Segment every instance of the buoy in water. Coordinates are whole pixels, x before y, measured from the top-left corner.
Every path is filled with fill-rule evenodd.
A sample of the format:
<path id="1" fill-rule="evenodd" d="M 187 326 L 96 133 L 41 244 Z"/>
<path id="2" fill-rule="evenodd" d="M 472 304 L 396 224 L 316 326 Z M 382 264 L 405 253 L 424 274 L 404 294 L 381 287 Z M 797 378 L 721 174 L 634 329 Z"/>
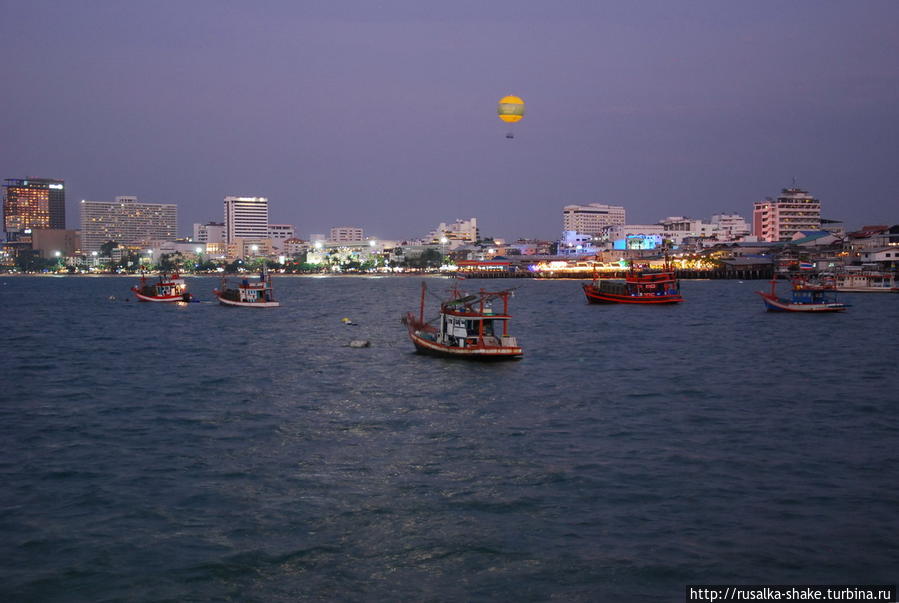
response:
<path id="1" fill-rule="evenodd" d="M 353 323 L 350 318 L 345 317 L 341 319 L 341 322 L 345 325 L 354 325 L 357 323 Z"/>
<path id="2" fill-rule="evenodd" d="M 366 348 L 371 346 L 370 340 L 352 340 L 348 345 L 348 347 L 357 348 Z"/>

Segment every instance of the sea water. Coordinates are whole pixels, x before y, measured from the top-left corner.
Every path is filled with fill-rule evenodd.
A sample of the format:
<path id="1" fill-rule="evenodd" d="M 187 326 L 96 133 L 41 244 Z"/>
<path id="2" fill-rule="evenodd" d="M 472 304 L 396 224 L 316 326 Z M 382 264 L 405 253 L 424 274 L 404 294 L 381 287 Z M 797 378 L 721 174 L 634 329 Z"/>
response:
<path id="1" fill-rule="evenodd" d="M 899 393 L 897 389 L 899 294 L 845 294 L 850 310 L 828 315 L 768 314 L 755 290 L 769 288 L 763 281 L 690 281 L 682 283 L 684 304 L 661 307 L 587 305 L 577 281 L 499 280 L 458 282 L 468 290 L 514 286 L 511 330 L 525 351 L 521 361 L 485 364 L 416 355 L 399 318 L 418 309 L 420 277 L 275 278 L 278 310 L 229 309 L 213 303 L 217 278 L 186 278 L 200 304 L 138 304 L 128 292 L 133 280 L 120 277 L 0 277 L 2 388 L 0 395 L 0 600 L 124 600 L 485 600 L 682 601 L 685 584 L 896 583 L 899 562 Z M 428 317 L 454 281 L 429 277 Z M 366 349 L 347 346 L 360 338 L 372 342 Z"/>

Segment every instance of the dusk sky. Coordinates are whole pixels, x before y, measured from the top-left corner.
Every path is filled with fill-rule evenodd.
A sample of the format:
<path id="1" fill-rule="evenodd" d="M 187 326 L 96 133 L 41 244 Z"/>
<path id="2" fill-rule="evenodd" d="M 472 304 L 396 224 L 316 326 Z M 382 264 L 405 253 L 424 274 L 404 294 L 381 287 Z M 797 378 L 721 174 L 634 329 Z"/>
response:
<path id="1" fill-rule="evenodd" d="M 79 228 L 79 200 L 111 201 L 116 195 L 137 195 L 143 202 L 178 203 L 181 235 L 190 235 L 192 222 L 222 221 L 225 195 L 268 196 L 271 222 L 294 224 L 301 239 L 337 226 L 360 226 L 368 236 L 396 239 L 424 236 L 440 222 L 477 217 L 483 236 L 558 238 L 564 204 L 598 202 L 625 206 L 629 223 L 651 223 L 672 214 L 707 219 L 715 212 L 737 212 L 750 219 L 752 203 L 795 183 L 821 200 L 823 218 L 845 220 L 848 227 L 899 221 L 899 1 L 598 1 L 287 1 L 283 2 L 0 0 L 0 61 L 4 83 L 0 101 L 0 178 L 49 177 L 67 181 L 67 227 Z M 511 141 L 496 114 L 496 101 L 508 93 L 524 98 L 528 110 Z"/>

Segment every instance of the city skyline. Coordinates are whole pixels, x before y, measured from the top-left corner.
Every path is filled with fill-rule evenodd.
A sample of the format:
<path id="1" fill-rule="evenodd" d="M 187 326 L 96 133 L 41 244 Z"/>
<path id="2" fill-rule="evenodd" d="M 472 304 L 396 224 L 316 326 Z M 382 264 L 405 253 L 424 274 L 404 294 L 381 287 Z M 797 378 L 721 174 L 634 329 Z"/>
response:
<path id="1" fill-rule="evenodd" d="M 199 1 L 176 9 L 101 2 L 84 5 L 50 2 L 9 4 L 0 31 L 0 47 L 10 82 L 28 82 L 8 89 L 0 119 L 7 143 L 0 148 L 2 177 L 65 179 L 69 228 L 81 200 L 133 195 L 147 202 L 179 205 L 179 234 L 190 233 L 190 224 L 218 220 L 225 196 L 261 196 L 271 200 L 273 222 L 295 224 L 298 233 L 327 232 L 332 226 L 353 224 L 380 238 L 423 236 L 439 221 L 477 216 L 484 236 L 558 238 L 560 210 L 564 205 L 598 203 L 627 207 L 629 223 L 648 223 L 669 215 L 706 216 L 727 211 L 750 217 L 753 204 L 795 183 L 821 201 L 823 217 L 845 221 L 848 227 L 894 222 L 899 176 L 894 168 L 899 136 L 899 34 L 896 30 L 899 4 L 873 1 L 860 8 L 841 2 L 754 3 L 746 6 L 704 2 L 675 7 L 661 2 L 603 5 L 464 2 L 438 7 L 396 1 L 379 4 L 270 3 L 265 8 Z M 496 114 L 496 102 L 508 93 L 523 97 L 528 110 L 511 141 Z"/>

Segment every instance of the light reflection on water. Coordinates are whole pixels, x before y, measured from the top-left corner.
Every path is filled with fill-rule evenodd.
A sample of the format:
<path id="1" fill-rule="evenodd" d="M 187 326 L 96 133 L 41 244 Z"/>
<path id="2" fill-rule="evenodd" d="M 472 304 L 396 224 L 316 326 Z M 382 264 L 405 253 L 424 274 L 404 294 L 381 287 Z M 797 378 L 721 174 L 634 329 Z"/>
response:
<path id="1" fill-rule="evenodd" d="M 894 389 L 897 340 L 877 335 L 899 318 L 899 295 L 846 295 L 853 307 L 844 314 L 805 316 L 767 314 L 754 290 L 767 288 L 764 282 L 684 281 L 684 305 L 658 308 L 586 305 L 577 281 L 465 281 L 463 288 L 515 286 L 512 331 L 526 351 L 520 362 L 484 365 L 415 355 L 399 318 L 418 308 L 420 278 L 275 278 L 281 308 L 262 311 L 223 308 L 211 302 L 217 278 L 187 278 L 198 303 L 172 305 L 124 302 L 131 279 L 0 277 L 0 301 L 3 305 L 2 506 L 0 592 L 6 599 L 101 598 L 416 599 L 526 598 L 682 600 L 684 583 L 888 583 L 899 565 L 894 489 L 899 463 Z M 428 288 L 439 292 L 455 283 L 431 277 Z M 372 348 L 346 348 L 351 339 L 369 339 Z"/>

